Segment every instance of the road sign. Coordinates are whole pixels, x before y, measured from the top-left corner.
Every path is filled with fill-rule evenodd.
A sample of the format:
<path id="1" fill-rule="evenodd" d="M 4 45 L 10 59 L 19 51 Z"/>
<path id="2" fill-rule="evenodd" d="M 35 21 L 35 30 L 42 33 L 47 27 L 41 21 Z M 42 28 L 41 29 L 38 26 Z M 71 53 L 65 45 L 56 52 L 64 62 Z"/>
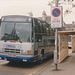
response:
<path id="1" fill-rule="evenodd" d="M 55 17 L 59 17 L 61 13 L 60 9 L 56 8 L 52 10 L 52 15 Z"/>
<path id="2" fill-rule="evenodd" d="M 51 10 L 51 28 L 61 28 L 63 23 L 63 21 L 62 23 L 63 19 L 62 12 L 63 14 L 62 10 L 63 11 L 62 7 L 52 7 Z"/>

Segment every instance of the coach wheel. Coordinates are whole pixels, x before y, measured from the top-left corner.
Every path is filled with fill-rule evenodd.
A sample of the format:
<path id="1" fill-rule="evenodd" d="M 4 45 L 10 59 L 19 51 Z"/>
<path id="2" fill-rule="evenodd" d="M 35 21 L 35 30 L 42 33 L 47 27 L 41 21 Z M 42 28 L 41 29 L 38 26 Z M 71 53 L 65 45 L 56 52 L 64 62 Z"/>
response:
<path id="1" fill-rule="evenodd" d="M 41 57 L 39 59 L 39 64 L 43 63 L 44 57 L 44 48 L 41 52 Z"/>
<path id="2" fill-rule="evenodd" d="M 43 62 L 43 57 L 39 58 L 38 64 L 42 64 Z"/>

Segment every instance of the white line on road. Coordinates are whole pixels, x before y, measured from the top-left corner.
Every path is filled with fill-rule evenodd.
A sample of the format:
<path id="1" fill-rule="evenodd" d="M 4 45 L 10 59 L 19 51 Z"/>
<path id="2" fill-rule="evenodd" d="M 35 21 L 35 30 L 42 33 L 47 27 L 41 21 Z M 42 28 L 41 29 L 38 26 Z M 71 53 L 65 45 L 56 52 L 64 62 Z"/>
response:
<path id="1" fill-rule="evenodd" d="M 4 60 L 0 60 L 0 65 L 8 63 L 9 61 Z"/>

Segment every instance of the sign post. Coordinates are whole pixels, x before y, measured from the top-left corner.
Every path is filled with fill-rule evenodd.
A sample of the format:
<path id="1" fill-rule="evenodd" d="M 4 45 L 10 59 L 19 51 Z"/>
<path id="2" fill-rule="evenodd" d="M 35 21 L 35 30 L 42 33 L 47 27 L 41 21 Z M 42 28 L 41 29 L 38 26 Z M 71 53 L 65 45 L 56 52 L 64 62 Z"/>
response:
<path id="1" fill-rule="evenodd" d="M 55 70 L 58 70 L 58 28 L 62 28 L 63 23 L 63 19 L 62 12 L 63 14 L 62 10 L 63 12 L 62 7 L 58 7 L 58 0 L 56 0 L 56 6 L 54 6 L 56 7 L 52 6 L 51 11 L 51 28 L 55 29 L 55 44 L 54 57 Z"/>

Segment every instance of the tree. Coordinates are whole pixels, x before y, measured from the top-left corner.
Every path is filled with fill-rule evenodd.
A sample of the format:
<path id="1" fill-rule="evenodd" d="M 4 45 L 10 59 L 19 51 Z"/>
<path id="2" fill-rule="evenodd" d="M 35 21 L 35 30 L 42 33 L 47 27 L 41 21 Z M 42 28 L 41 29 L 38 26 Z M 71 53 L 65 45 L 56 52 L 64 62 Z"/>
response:
<path id="1" fill-rule="evenodd" d="M 72 12 L 72 8 L 74 8 L 75 6 L 75 1 L 73 0 L 59 0 L 58 5 L 60 6 L 64 6 L 65 7 L 64 10 L 64 17 L 67 13 L 68 14 Z M 51 6 L 55 5 L 55 0 L 50 0 L 48 3 L 49 6 Z"/>
<path id="2" fill-rule="evenodd" d="M 66 2 L 71 3 L 75 1 L 73 0 L 59 0 L 58 4 L 60 5 L 61 4 L 64 2 L 65 4 Z M 49 6 L 51 6 L 55 4 L 55 0 L 50 0 L 48 3 Z"/>

